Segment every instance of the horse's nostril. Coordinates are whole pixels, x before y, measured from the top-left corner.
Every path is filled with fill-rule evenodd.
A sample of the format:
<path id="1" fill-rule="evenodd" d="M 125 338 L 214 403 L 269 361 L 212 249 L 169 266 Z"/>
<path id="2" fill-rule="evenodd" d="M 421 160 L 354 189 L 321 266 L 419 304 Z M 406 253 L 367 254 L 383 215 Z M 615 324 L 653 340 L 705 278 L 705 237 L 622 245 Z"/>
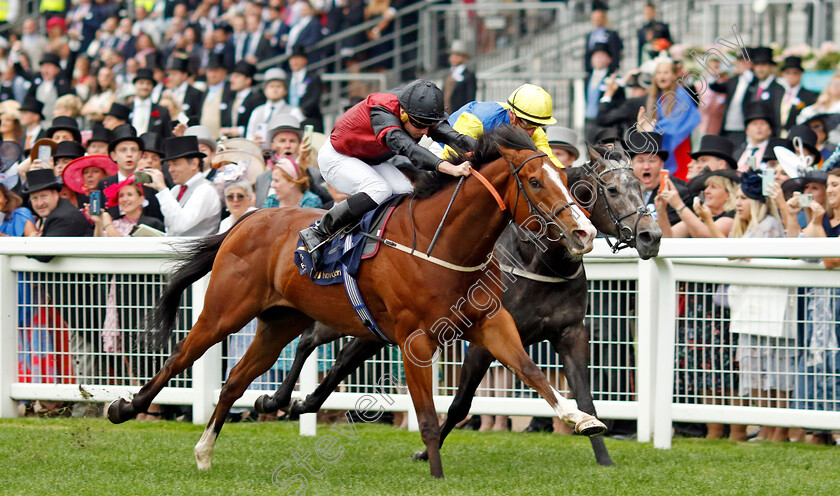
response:
<path id="1" fill-rule="evenodd" d="M 653 241 L 653 237 L 650 233 L 646 232 L 640 232 L 637 236 L 638 240 L 643 244 L 651 244 Z"/>
<path id="2" fill-rule="evenodd" d="M 588 231 L 581 229 L 577 229 L 573 231 L 573 233 L 577 239 L 585 243 L 590 238 L 590 234 Z"/>

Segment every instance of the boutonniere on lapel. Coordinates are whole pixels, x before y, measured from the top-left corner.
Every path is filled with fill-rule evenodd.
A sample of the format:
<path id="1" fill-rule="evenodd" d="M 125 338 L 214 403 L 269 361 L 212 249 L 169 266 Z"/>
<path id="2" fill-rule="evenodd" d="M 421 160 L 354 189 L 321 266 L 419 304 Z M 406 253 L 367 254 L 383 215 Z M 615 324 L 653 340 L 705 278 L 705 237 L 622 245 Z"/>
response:
<path id="1" fill-rule="evenodd" d="M 151 113 L 151 118 L 157 118 L 160 116 L 160 112 L 157 110 L 153 110 Z"/>
<path id="2" fill-rule="evenodd" d="M 802 101 L 798 98 L 793 98 L 792 103 L 795 107 L 796 109 L 800 110 L 806 107 L 806 103 Z"/>

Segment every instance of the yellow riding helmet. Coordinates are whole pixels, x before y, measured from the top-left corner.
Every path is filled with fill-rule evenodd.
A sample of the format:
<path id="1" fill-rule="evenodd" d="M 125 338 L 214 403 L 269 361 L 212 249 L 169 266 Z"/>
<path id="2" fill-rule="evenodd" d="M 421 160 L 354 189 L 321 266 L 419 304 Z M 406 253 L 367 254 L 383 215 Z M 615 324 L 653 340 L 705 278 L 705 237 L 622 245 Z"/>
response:
<path id="1" fill-rule="evenodd" d="M 552 116 L 553 110 L 553 105 L 551 97 L 544 89 L 538 86 L 530 84 L 523 84 L 511 93 L 507 102 L 517 117 L 541 125 L 551 125 L 557 122 Z"/>

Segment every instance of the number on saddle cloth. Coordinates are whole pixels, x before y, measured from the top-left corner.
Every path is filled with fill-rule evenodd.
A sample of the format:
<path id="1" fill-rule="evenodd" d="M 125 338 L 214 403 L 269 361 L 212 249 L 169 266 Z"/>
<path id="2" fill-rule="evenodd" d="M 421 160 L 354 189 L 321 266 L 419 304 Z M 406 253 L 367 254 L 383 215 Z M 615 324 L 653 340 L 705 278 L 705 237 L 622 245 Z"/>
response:
<path id="1" fill-rule="evenodd" d="M 375 209 L 366 214 L 358 225 L 335 236 L 320 248 L 322 252 L 321 266 L 315 271 L 310 270 L 312 266 L 311 256 L 299 239 L 294 256 L 294 263 L 298 267 L 300 274 L 309 274 L 311 281 L 319 285 L 327 285 L 344 283 L 344 271 L 355 278 L 362 260 L 372 258 L 378 253 L 379 241 L 365 237 L 361 233 L 370 233 L 380 237 L 384 231 L 385 225 L 393 211 L 407 195 L 393 195 Z M 352 237 L 349 248 L 345 247 L 346 236 Z"/>

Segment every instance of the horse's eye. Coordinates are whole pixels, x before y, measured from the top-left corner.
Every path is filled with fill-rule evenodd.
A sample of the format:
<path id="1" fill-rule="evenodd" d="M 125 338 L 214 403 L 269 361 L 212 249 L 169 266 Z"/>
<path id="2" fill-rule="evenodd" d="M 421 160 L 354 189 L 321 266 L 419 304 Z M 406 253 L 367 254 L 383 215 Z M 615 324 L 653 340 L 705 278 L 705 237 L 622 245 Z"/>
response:
<path id="1" fill-rule="evenodd" d="M 619 194 L 619 190 L 617 187 L 613 186 L 609 186 L 607 189 L 608 194 L 613 195 L 611 196 L 617 195 Z"/>
<path id="2" fill-rule="evenodd" d="M 542 184 L 539 180 L 535 178 L 531 178 L 529 182 L 530 186 L 535 189 L 539 189 L 542 188 Z"/>

